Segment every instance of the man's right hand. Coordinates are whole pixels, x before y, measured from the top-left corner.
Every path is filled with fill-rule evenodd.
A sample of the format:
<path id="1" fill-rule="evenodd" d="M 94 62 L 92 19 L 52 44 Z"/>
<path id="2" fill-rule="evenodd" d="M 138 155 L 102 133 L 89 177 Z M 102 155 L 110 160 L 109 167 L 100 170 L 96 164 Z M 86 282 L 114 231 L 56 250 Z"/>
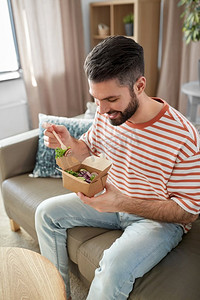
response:
<path id="1" fill-rule="evenodd" d="M 71 137 L 69 132 L 65 126 L 61 125 L 56 125 L 44 122 L 41 126 L 45 129 L 44 134 L 44 145 L 48 147 L 54 149 L 58 147 L 60 148 L 61 146 L 60 144 L 52 132 L 53 132 L 53 130 L 57 133 L 62 141 L 67 147 L 70 146 Z"/>

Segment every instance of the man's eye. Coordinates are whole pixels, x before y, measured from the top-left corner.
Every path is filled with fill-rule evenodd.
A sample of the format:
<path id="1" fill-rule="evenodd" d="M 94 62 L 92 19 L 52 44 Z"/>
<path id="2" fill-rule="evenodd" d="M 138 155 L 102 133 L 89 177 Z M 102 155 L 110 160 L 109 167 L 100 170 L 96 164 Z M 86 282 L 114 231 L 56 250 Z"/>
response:
<path id="1" fill-rule="evenodd" d="M 106 101 L 111 102 L 115 102 L 119 99 L 117 98 L 113 98 L 115 99 L 109 99 Z"/>

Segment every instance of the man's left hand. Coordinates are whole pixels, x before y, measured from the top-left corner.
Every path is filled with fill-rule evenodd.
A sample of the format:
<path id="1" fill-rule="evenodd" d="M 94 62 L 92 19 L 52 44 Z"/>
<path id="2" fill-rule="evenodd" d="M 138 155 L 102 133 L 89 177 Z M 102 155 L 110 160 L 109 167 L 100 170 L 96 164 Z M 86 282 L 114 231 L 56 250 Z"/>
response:
<path id="1" fill-rule="evenodd" d="M 123 200 L 124 196 L 119 190 L 109 183 L 106 183 L 105 192 L 98 196 L 94 197 L 88 197 L 83 194 L 79 192 L 77 194 L 84 203 L 91 206 L 92 207 L 96 210 L 100 212 L 119 212 L 120 210 L 121 205 L 120 205 Z"/>

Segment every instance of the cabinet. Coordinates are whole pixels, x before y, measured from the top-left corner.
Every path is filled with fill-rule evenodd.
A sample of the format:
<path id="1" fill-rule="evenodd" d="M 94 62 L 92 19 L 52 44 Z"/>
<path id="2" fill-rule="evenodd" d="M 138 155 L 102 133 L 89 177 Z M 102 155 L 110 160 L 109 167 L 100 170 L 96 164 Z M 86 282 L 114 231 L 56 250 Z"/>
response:
<path id="1" fill-rule="evenodd" d="M 156 90 L 158 78 L 158 53 L 159 35 L 160 13 L 160 0 L 125 0 L 123 1 L 115 0 L 113 1 L 107 1 L 90 3 L 90 22 L 91 44 L 92 48 L 107 36 L 105 35 L 99 35 L 98 30 L 98 24 L 104 24 L 109 27 L 109 31 L 108 35 L 125 35 L 125 27 L 123 21 L 124 16 L 132 12 L 134 16 L 134 25 L 133 36 L 130 36 L 144 48 L 145 70 L 145 76 L 147 79 L 147 86 L 146 91 L 149 96 L 156 96 Z"/>

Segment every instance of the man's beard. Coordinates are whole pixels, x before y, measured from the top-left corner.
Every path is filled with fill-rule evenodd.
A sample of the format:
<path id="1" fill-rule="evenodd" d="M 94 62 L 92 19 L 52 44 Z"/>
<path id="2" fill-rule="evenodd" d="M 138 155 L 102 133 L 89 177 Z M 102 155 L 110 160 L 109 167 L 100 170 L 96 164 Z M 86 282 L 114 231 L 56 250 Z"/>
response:
<path id="1" fill-rule="evenodd" d="M 109 118 L 110 123 L 115 126 L 118 126 L 122 124 L 132 117 L 133 115 L 137 110 L 139 106 L 139 103 L 137 98 L 135 94 L 135 92 L 131 97 L 130 103 L 129 103 L 127 107 L 123 112 L 117 111 L 112 110 L 107 113 L 108 115 L 115 112 L 117 112 L 121 115 L 119 117 L 115 119 L 111 119 Z"/>

